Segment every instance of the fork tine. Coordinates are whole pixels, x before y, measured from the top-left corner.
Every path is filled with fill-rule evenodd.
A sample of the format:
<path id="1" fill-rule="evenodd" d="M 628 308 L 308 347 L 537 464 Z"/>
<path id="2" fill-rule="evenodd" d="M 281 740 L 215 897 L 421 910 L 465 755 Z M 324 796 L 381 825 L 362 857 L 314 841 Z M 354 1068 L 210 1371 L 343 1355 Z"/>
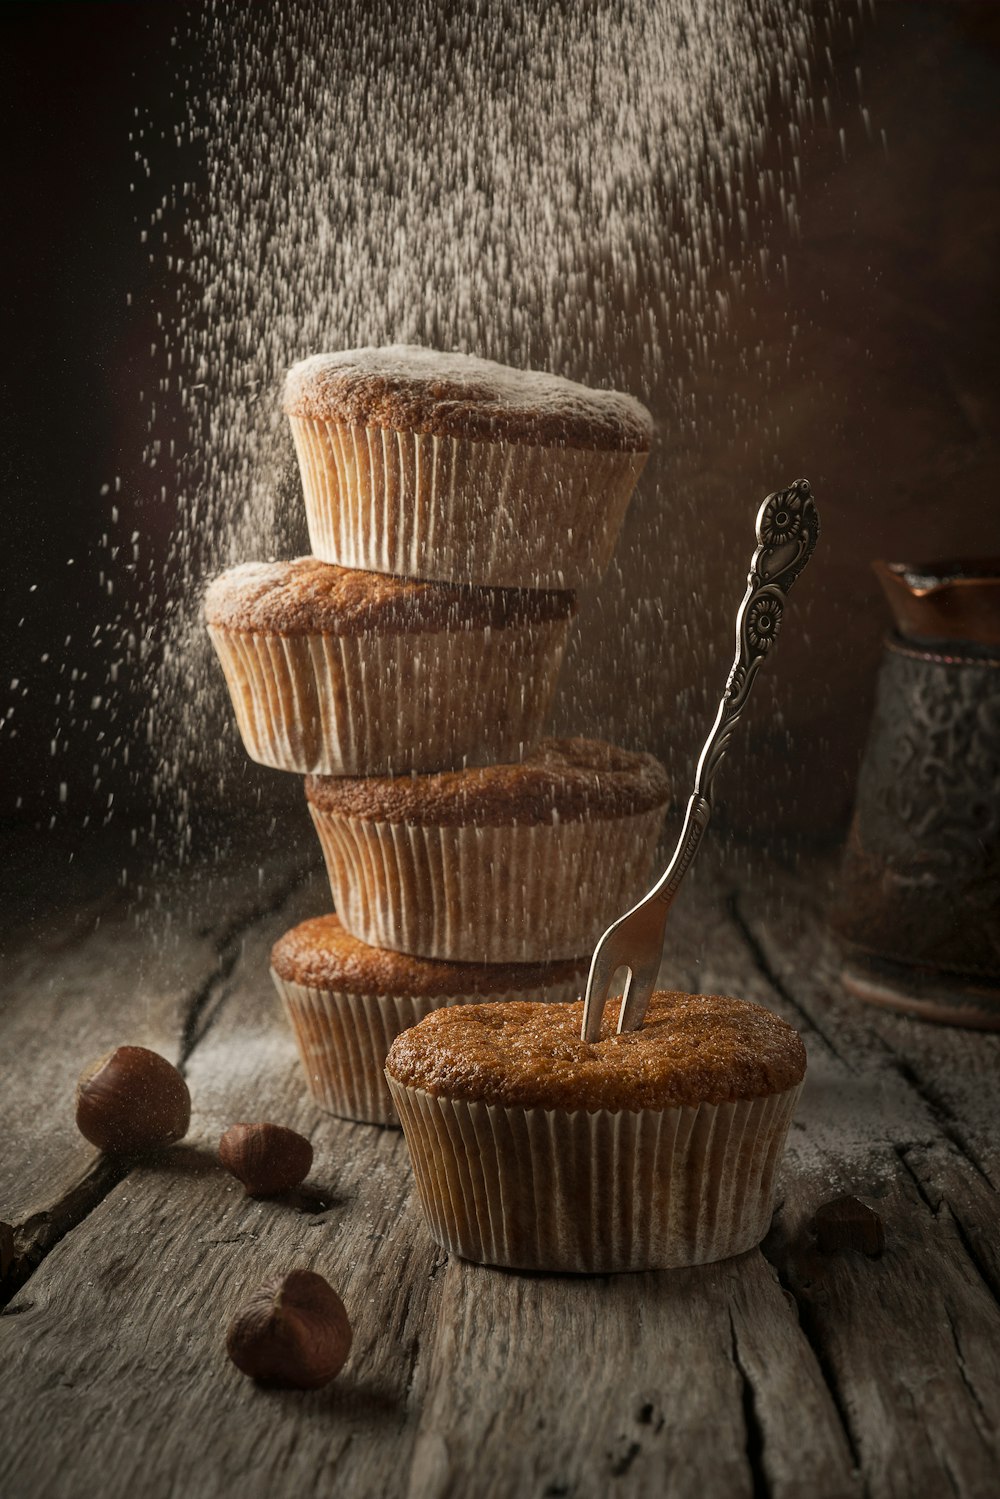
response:
<path id="1" fill-rule="evenodd" d="M 630 980 L 623 998 L 617 1026 L 617 1034 L 641 1028 L 654 989 L 659 965 L 651 965 L 648 961 L 641 965 L 637 965 L 630 970 Z"/>
<path id="2" fill-rule="evenodd" d="M 611 982 L 619 968 L 626 967 L 611 940 L 616 929 L 612 926 L 604 934 L 598 943 L 593 955 L 585 994 L 582 1038 L 590 1043 L 599 1039 L 603 1013 L 609 997 Z"/>

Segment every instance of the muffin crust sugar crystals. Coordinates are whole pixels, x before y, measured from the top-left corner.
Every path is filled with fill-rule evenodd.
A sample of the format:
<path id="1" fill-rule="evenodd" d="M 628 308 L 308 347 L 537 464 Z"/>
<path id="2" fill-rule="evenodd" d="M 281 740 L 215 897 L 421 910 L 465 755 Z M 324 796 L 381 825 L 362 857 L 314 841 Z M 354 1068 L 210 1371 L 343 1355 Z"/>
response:
<path id="1" fill-rule="evenodd" d="M 346 422 L 401 431 L 482 441 L 503 441 L 562 449 L 625 451 L 649 451 L 653 424 L 646 408 L 631 395 L 588 387 L 545 372 L 519 369 L 459 352 L 440 352 L 416 345 L 394 345 L 312 355 L 293 366 L 286 377 L 283 408 L 292 416 L 333 417 Z"/>
<path id="2" fill-rule="evenodd" d="M 393 1050 L 389 1072 L 398 1083 L 435 1095 L 499 1106 L 594 1112 L 691 1107 L 769 1096 L 799 1085 L 805 1070 L 805 1049 L 794 1028 L 766 1008 L 732 997 L 696 995 L 660 990 L 654 996 L 643 1028 L 616 1035 L 614 1015 L 606 1017 L 599 1042 L 589 1043 L 580 1040 L 581 1004 L 558 1008 L 511 1004 L 498 1011 L 480 1006 L 460 1017 L 444 1016 L 403 1036 Z"/>
<path id="3" fill-rule="evenodd" d="M 345 565 L 411 576 L 512 587 L 573 588 L 597 582 L 607 566 L 631 493 L 646 461 L 652 438 L 652 417 L 638 401 L 620 392 L 592 389 L 544 372 L 519 370 L 467 355 L 399 345 L 316 355 L 293 366 L 285 381 L 284 402 L 299 457 L 312 547 L 316 556 Z"/>
<path id="4" fill-rule="evenodd" d="M 669 790 L 665 771 L 658 760 L 593 739 L 544 740 L 523 762 L 407 778 L 307 779 L 306 794 L 327 864 L 335 905 L 346 927 L 369 944 L 455 961 L 490 963 L 540 961 L 590 952 L 611 911 L 638 899 L 648 886 L 654 852 L 667 808 Z"/>
<path id="5" fill-rule="evenodd" d="M 335 914 L 307 920 L 287 932 L 271 950 L 272 975 L 293 1029 L 309 1088 L 321 1107 L 339 1116 L 381 1124 L 398 1123 L 383 1072 L 388 1047 L 398 1034 L 438 1007 L 477 1002 L 532 998 L 555 1003 L 578 998 L 586 981 L 587 957 L 556 963 L 492 965 L 487 966 L 430 961 L 369 947 L 345 931 Z"/>
<path id="6" fill-rule="evenodd" d="M 597 1043 L 581 1042 L 582 1002 L 563 1006 L 511 1004 L 435 1013 L 393 1042 L 385 1065 L 389 1087 L 404 1129 L 423 1209 L 434 1239 L 449 1251 L 474 1261 L 530 1270 L 595 1273 L 679 1267 L 738 1255 L 761 1241 L 771 1219 L 776 1171 L 805 1070 L 805 1052 L 798 1034 L 774 1014 L 740 999 L 661 992 L 654 994 L 644 1028 L 616 1037 L 609 1017 Z"/>
<path id="7" fill-rule="evenodd" d="M 517 757 L 540 737 L 576 603 L 570 592 L 478 589 L 422 582 L 341 568 L 306 557 L 284 562 L 243 564 L 219 576 L 207 590 L 204 616 L 228 683 L 243 743 L 253 760 L 289 771 L 347 775 L 432 770 L 442 766 Z"/>

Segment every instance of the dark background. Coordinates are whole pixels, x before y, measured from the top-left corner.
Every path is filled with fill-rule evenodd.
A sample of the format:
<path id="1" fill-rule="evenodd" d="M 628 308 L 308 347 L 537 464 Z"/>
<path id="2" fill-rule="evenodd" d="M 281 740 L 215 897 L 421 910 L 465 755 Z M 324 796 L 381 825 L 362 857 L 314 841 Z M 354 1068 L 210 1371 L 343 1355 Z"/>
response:
<path id="1" fill-rule="evenodd" d="M 804 628 L 786 627 L 775 681 L 763 693 L 753 736 L 733 751 L 726 811 L 751 826 L 769 819 L 768 805 L 810 836 L 839 838 L 847 820 L 886 615 L 868 566 L 870 559 L 1000 553 L 1000 472 L 996 345 L 1000 136 L 1000 7 L 994 4 L 884 4 L 835 38 L 836 129 L 817 133 L 805 162 L 802 233 L 788 272 L 740 305 L 731 361 L 706 378 L 702 400 L 768 379 L 769 440 L 738 428 L 672 437 L 655 456 L 660 482 L 704 493 L 739 520 L 765 480 L 760 454 L 777 465 L 780 482 L 805 472 L 815 487 L 825 521 L 823 571 L 800 583 Z M 15 837 L 41 828 L 73 847 L 86 821 L 124 839 L 152 802 L 141 736 L 125 764 L 108 746 L 133 734 L 150 678 L 140 666 L 106 682 L 109 641 L 118 615 L 141 614 L 149 573 L 137 572 L 111 600 L 99 578 L 112 546 L 127 545 L 134 528 L 165 550 L 171 525 L 169 465 L 153 473 L 141 462 L 147 412 L 140 395 L 149 379 L 159 285 L 139 236 L 170 180 L 200 181 L 198 148 L 172 138 L 183 80 L 198 76 L 196 7 L 170 3 L 5 5 L 5 231 L 2 245 L 6 316 L 2 491 L 6 558 L 0 715 L 12 708 L 0 740 L 0 818 Z M 661 647 L 680 699 L 708 699 L 722 680 L 703 683 L 704 658 L 684 664 L 672 638 Z M 726 570 L 704 616 L 720 643 L 711 661 L 716 675 L 726 656 L 736 593 Z M 161 130 L 152 180 L 135 171 L 130 137 L 137 105 Z M 621 663 L 608 661 L 594 711 L 613 724 Z M 577 658 L 601 656 L 600 619 L 583 623 Z M 621 546 L 641 544 L 645 514 L 640 490 Z M 281 779 L 247 768 L 247 786 L 259 789 Z M 855 74 L 860 66 L 871 137 L 861 119 Z M 66 710 L 68 678 L 78 672 L 72 714 Z M 680 765 L 697 746 L 683 743 L 673 751 Z M 849 146 L 845 161 L 836 131 L 843 125 Z M 120 476 L 121 492 L 101 495 Z"/>
<path id="2" fill-rule="evenodd" d="M 122 569 L 108 567 L 112 546 L 128 546 L 134 529 L 169 531 L 171 504 L 160 501 L 160 485 L 170 476 L 151 472 L 142 461 L 147 411 L 141 392 L 155 372 L 149 352 L 161 288 L 140 236 L 165 188 L 136 170 L 130 133 L 137 128 L 137 106 L 171 136 L 170 151 L 159 141 L 164 178 L 199 177 L 197 149 L 173 140 L 178 72 L 196 66 L 171 39 L 185 29 L 195 7 L 165 3 L 45 3 L 0 8 L 6 58 L 3 271 L 6 318 L 2 458 L 5 567 L 2 646 L 3 711 L 14 708 L 0 743 L 0 816 L 12 830 L 43 828 L 73 846 L 86 816 L 91 827 L 105 822 L 108 795 L 115 797 L 112 836 L 126 832 L 129 815 L 150 798 L 142 739 L 134 733 L 148 683 L 141 672 L 122 672 L 116 686 L 107 677 L 120 615 L 141 617 L 146 575 L 136 575 L 122 597 Z M 118 735 L 135 737 L 130 769 L 108 747 Z M 119 594 L 109 598 L 101 576 L 113 570 Z M 68 706 L 69 678 L 75 669 L 76 702 Z M 59 802 L 58 784 L 67 784 L 66 803 Z"/>

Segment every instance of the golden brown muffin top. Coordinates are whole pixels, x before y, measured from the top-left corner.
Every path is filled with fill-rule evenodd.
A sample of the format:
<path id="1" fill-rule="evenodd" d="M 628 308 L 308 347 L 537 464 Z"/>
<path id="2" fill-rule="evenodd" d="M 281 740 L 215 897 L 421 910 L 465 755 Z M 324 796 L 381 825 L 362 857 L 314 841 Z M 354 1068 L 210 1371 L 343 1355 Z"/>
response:
<path id="1" fill-rule="evenodd" d="M 735 998 L 657 991 L 652 997 L 643 1028 L 616 1036 L 617 1005 L 607 1005 L 600 1040 L 590 1044 L 579 1039 L 584 1003 L 544 1004 L 517 1001 L 435 1012 L 393 1041 L 385 1068 L 396 1082 L 437 1096 L 515 1107 L 597 1111 L 640 1110 L 757 1098 L 781 1092 L 802 1081 L 807 1055 L 797 1031 L 767 1009 Z"/>
<path id="2" fill-rule="evenodd" d="M 314 355 L 294 365 L 286 377 L 282 407 L 289 415 L 478 441 L 505 441 L 524 445 L 648 452 L 652 437 L 652 418 L 646 408 L 631 396 L 616 391 L 596 390 L 544 372 L 519 370 L 495 362 L 458 353 L 443 353 L 408 344 Z"/>
<path id="3" fill-rule="evenodd" d="M 370 946 L 345 931 L 336 915 L 330 914 L 305 921 L 285 933 L 271 950 L 271 965 L 280 978 L 306 987 L 351 993 L 445 998 L 454 996 L 499 994 L 517 989 L 527 992 L 553 984 L 577 979 L 583 992 L 590 957 L 543 963 L 474 964 L 425 959 Z"/>
<path id="4" fill-rule="evenodd" d="M 665 768 L 652 754 L 627 751 L 597 739 L 545 739 L 521 762 L 430 774 L 352 778 L 312 775 L 305 780 L 306 798 L 316 807 L 336 815 L 372 821 L 425 826 L 504 826 L 623 817 L 647 811 L 667 803 L 669 790 Z"/>
<path id="5" fill-rule="evenodd" d="M 576 610 L 575 595 L 568 591 L 475 587 L 420 581 L 336 566 L 309 556 L 287 561 L 245 563 L 227 570 L 210 584 L 205 595 L 205 622 L 237 631 L 292 636 L 310 634 L 346 636 L 449 632 L 468 629 L 499 628 L 569 619 Z"/>

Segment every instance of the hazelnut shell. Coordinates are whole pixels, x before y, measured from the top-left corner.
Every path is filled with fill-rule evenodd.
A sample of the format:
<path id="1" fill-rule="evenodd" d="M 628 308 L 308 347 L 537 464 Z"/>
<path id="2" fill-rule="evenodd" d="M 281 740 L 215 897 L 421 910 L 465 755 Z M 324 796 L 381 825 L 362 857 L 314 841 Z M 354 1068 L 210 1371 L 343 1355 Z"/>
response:
<path id="1" fill-rule="evenodd" d="M 352 1332 L 347 1313 L 339 1296 L 321 1275 L 307 1270 L 296 1270 L 262 1284 L 231 1321 L 225 1342 L 230 1359 L 243 1373 L 263 1383 L 306 1389 L 318 1388 L 333 1378 L 346 1362 L 352 1342 Z"/>
<path id="2" fill-rule="evenodd" d="M 76 1098 L 76 1122 L 83 1136 L 108 1154 L 137 1154 L 168 1145 L 186 1135 L 192 1113 L 188 1085 L 175 1067 L 161 1055 L 143 1047 L 120 1046 L 87 1067 L 78 1080 Z"/>
<path id="3" fill-rule="evenodd" d="M 224 1133 L 219 1144 L 220 1162 L 243 1183 L 248 1194 L 255 1197 L 271 1196 L 295 1187 L 307 1176 L 313 1162 L 313 1149 L 309 1140 L 287 1127 L 267 1122 L 234 1124 Z"/>

